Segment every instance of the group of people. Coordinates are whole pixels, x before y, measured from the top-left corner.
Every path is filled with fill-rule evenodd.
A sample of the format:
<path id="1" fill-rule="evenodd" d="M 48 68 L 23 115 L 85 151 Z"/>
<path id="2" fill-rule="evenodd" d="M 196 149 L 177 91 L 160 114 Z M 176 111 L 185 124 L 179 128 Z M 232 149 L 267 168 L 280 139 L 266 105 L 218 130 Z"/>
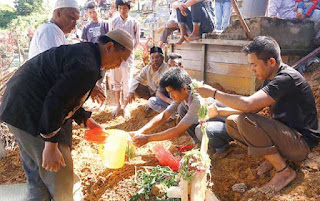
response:
<path id="1" fill-rule="evenodd" d="M 178 0 L 172 0 L 171 7 L 171 13 L 168 22 L 160 30 L 162 31 L 159 44 L 160 47 L 167 43 L 167 38 L 176 30 L 180 31 L 181 36 L 175 44 L 182 44 L 185 40 L 190 41 L 199 39 L 202 33 L 210 33 L 214 31 L 223 31 L 229 26 L 232 7 L 232 4 L 230 0 L 215 0 L 215 5 L 213 9 L 211 0 L 186 0 L 182 1 Z M 320 21 L 320 11 L 318 10 L 320 7 L 320 2 L 317 0 L 269 0 L 267 14 L 267 16 L 288 19 L 297 19 L 301 20 L 309 18 L 317 23 Z M 314 14 L 315 12 L 319 12 L 319 14 Z"/>
<path id="2" fill-rule="evenodd" d="M 276 17 L 288 19 L 294 19 L 296 18 L 301 20 L 306 18 L 310 18 L 312 19 L 313 14 L 316 9 L 319 9 L 320 2 L 318 2 L 318 0 L 271 0 L 269 1 L 268 10 L 268 16 L 272 17 Z"/>
<path id="3" fill-rule="evenodd" d="M 197 144 L 201 139 L 198 112 L 202 98 L 208 98 L 210 118 L 206 127 L 210 145 L 216 152 L 211 158 L 215 161 L 227 156 L 230 151 L 229 142 L 235 140 L 246 147 L 249 155 L 265 157 L 265 161 L 258 167 L 258 176 L 275 169 L 276 173 L 270 181 L 260 189 L 265 193 L 278 192 L 296 178 L 296 172 L 288 165 L 288 161 L 303 161 L 320 140 L 320 131 L 314 97 L 309 85 L 300 73 L 282 62 L 280 47 L 273 38 L 265 36 L 259 36 L 243 49 L 251 69 L 255 77 L 264 81 L 262 88 L 250 96 L 228 94 L 206 85 L 196 88 L 197 92 L 191 92 L 191 77 L 181 66 L 181 56 L 177 54 L 170 54 L 167 64 L 164 60 L 164 55 L 161 47 L 151 47 L 150 52 L 150 63 L 133 79 L 127 92 L 125 104 L 129 103 L 136 97 L 148 99 L 148 106 L 159 113 L 143 127 L 130 133 L 134 144 L 139 147 L 153 141 L 160 141 L 175 138 L 187 132 Z M 83 36 L 87 42 L 66 45 L 65 34 L 71 32 L 79 18 L 79 9 L 76 0 L 57 0 L 51 20 L 38 28 L 31 42 L 29 60 L 9 79 L 0 108 L 0 121 L 5 122 L 15 137 L 19 145 L 22 164 L 27 177 L 28 187 L 28 200 L 77 200 L 82 198 L 75 198 L 75 183 L 80 181 L 74 173 L 71 155 L 72 137 L 72 121 L 85 126 L 102 127 L 91 118 L 91 113 L 82 108 L 83 103 L 90 97 L 101 100 L 105 98 L 97 88 L 96 84 L 103 76 L 103 70 L 113 70 L 115 75 L 129 76 L 127 71 L 137 40 L 135 34 L 139 32 L 138 24 L 126 17 L 131 7 L 121 0 L 125 4 L 117 4 L 120 15 L 106 30 L 103 22 L 96 21 L 94 8 L 88 7 L 93 22 L 87 26 Z M 171 118 L 175 119 L 178 115 L 180 120 L 177 125 L 162 132 L 147 134 Z M 269 106 L 272 118 L 262 116 L 256 113 Z M 95 42 L 88 42 L 94 38 Z"/>
<path id="4" fill-rule="evenodd" d="M 181 35 L 179 39 L 175 44 L 182 44 L 185 40 L 189 41 L 198 40 L 203 33 L 210 33 L 214 31 L 222 31 L 228 27 L 230 21 L 231 11 L 231 0 L 215 0 L 215 5 L 214 9 L 211 0 L 172 0 L 171 5 L 171 13 L 168 22 L 161 28 L 162 32 L 160 38 L 159 46 L 162 47 L 167 41 L 168 36 L 174 32 L 175 30 L 179 30 Z"/>

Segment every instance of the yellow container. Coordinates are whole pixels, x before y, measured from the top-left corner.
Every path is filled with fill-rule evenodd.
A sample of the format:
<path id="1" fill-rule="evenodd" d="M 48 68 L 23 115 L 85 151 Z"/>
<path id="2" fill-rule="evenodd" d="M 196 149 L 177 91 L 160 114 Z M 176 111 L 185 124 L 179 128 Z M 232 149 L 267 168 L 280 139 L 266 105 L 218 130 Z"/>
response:
<path id="1" fill-rule="evenodd" d="M 126 131 L 115 129 L 105 130 L 108 136 L 107 140 L 105 144 L 99 144 L 99 155 L 102 157 L 105 167 L 112 169 L 116 169 L 120 168 L 124 165 L 125 157 L 125 153 L 128 142 L 128 135 Z"/>

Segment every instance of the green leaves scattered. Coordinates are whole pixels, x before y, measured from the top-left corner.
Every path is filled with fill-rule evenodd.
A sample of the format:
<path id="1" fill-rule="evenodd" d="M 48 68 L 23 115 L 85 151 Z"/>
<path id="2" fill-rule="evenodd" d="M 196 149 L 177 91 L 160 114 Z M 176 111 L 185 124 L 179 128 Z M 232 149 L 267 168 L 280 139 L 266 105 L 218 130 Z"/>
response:
<path id="1" fill-rule="evenodd" d="M 151 172 L 150 169 L 139 170 L 137 173 L 137 179 L 136 184 L 137 184 L 142 187 L 141 188 L 130 200 L 131 201 L 135 201 L 143 195 L 146 200 L 150 200 L 150 193 L 154 185 L 159 184 L 166 188 L 166 189 L 172 186 L 177 186 L 179 182 L 178 175 L 177 173 L 172 170 L 168 167 L 156 166 L 151 169 Z M 181 200 L 179 199 L 168 199 L 166 193 L 157 196 L 155 200 L 165 200 L 170 201 Z"/>

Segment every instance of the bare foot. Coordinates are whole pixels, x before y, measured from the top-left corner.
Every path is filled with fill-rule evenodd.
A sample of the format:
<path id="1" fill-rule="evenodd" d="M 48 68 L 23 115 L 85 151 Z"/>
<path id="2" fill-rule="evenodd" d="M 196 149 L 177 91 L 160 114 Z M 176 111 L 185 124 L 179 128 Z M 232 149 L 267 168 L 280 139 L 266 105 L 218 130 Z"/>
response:
<path id="1" fill-rule="evenodd" d="M 265 160 L 265 161 L 261 163 L 257 169 L 257 175 L 259 176 L 264 174 L 264 173 L 268 172 L 273 169 L 273 167 L 271 163 L 269 161 Z"/>
<path id="2" fill-rule="evenodd" d="M 114 117 L 118 116 L 120 111 L 121 111 L 121 105 L 117 105 L 116 109 L 112 112 L 112 116 Z"/>
<path id="3" fill-rule="evenodd" d="M 184 38 L 188 41 L 192 41 L 196 40 L 200 38 L 198 35 L 191 34 L 190 36 L 185 36 Z"/>
<path id="4" fill-rule="evenodd" d="M 174 43 L 177 45 L 181 45 L 185 40 L 185 39 L 184 35 L 181 35 L 180 40 L 179 38 L 178 42 Z"/>
<path id="5" fill-rule="evenodd" d="M 286 169 L 280 172 L 275 174 L 275 175 L 271 180 L 271 181 L 267 183 L 267 184 L 260 188 L 260 191 L 264 193 L 269 198 L 273 197 L 275 195 L 279 192 L 292 181 L 294 180 L 296 176 L 296 172 L 289 167 L 286 168 Z"/>

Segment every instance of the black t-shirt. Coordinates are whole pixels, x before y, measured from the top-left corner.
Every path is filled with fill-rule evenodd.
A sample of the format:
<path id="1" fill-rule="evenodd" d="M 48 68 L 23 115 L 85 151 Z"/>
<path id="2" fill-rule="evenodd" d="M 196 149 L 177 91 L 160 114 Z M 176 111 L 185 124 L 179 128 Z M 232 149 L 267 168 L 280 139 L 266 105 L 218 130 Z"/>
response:
<path id="1" fill-rule="evenodd" d="M 315 100 L 310 86 L 300 73 L 286 64 L 282 64 L 279 70 L 275 76 L 272 80 L 267 80 L 263 83 L 262 90 L 272 97 L 276 102 L 272 105 L 270 107 L 271 114 L 273 119 L 277 120 L 296 130 L 301 133 L 308 144 L 311 148 L 315 146 L 318 142 L 320 138 L 320 134 L 317 115 L 317 112 L 315 104 Z"/>

